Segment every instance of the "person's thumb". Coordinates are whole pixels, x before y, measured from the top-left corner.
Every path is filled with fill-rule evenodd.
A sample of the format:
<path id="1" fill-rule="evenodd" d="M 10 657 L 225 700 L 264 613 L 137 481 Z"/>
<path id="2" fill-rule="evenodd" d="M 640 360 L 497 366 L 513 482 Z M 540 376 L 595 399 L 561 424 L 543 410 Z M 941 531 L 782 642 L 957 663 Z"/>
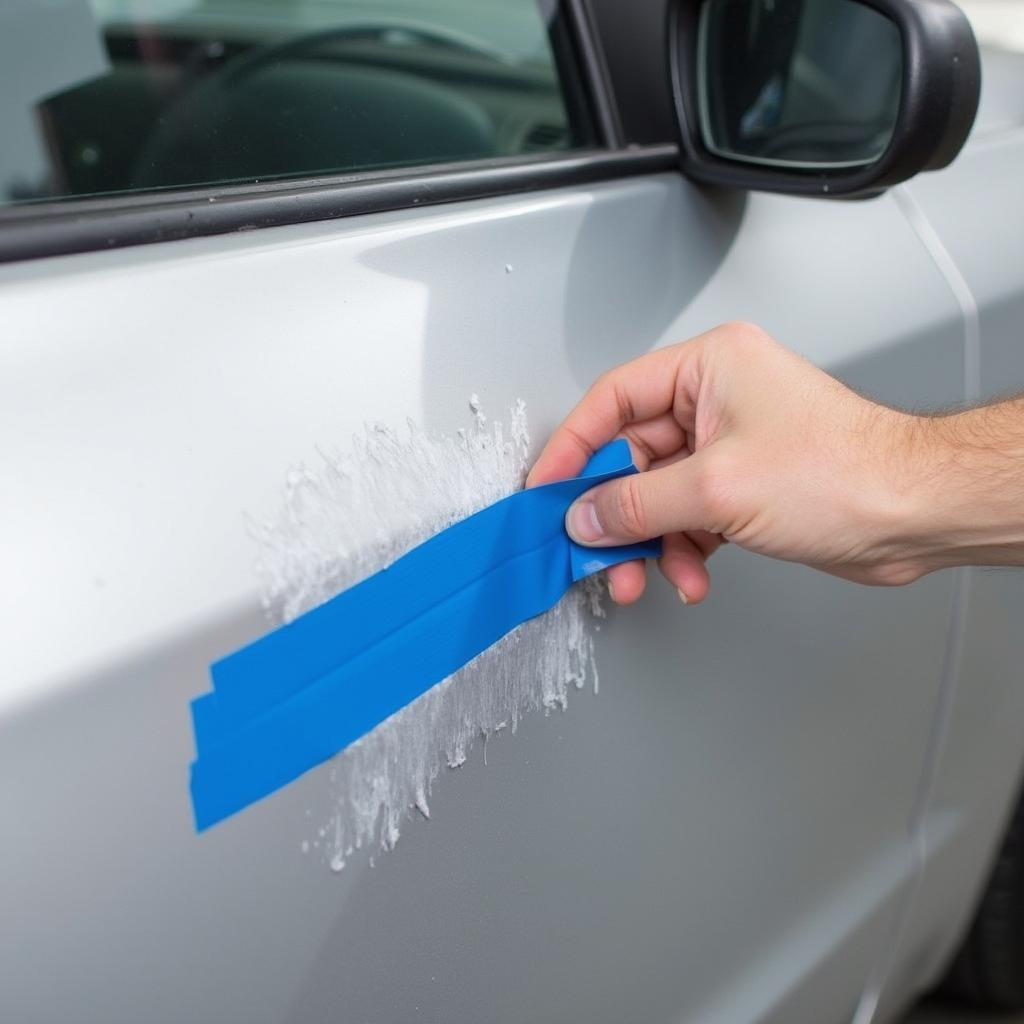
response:
<path id="1" fill-rule="evenodd" d="M 700 497 L 702 489 L 697 482 L 703 461 L 700 453 L 664 467 L 612 480 L 584 493 L 570 506 L 565 518 L 566 530 L 574 541 L 585 546 L 615 546 L 653 538 L 675 532 L 710 528 Z"/>

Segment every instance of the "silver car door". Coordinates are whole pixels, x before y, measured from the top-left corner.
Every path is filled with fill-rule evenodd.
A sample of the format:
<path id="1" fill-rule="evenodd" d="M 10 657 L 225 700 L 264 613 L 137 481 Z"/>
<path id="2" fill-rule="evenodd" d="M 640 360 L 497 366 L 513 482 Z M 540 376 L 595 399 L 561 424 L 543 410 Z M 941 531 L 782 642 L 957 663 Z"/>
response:
<path id="1" fill-rule="evenodd" d="M 891 969 L 879 1019 L 905 1001 L 907 993 L 923 990 L 937 979 L 964 932 L 998 848 L 1004 826 L 1019 799 L 1024 748 L 1024 693 L 1020 684 L 1024 659 L 1020 625 L 1024 604 L 1024 580 L 1018 572 L 975 569 L 968 574 L 966 613 L 956 634 L 957 686 L 948 693 L 942 740 L 917 826 L 916 839 L 923 870 Z M 986 400 L 1024 390 L 1024 242 L 1021 237 L 1019 181 L 1024 170 L 1024 104 L 1020 87 L 1024 79 L 1024 57 L 992 50 L 985 53 L 982 102 L 972 140 L 957 163 L 941 176 L 920 178 L 906 187 L 909 214 L 931 226 L 939 250 L 955 268 L 960 300 L 969 322 L 969 397 Z"/>
<path id="2" fill-rule="evenodd" d="M 656 584 L 640 606 L 590 621 L 579 600 L 532 628 L 529 641 L 466 670 L 457 681 L 475 708 L 503 685 L 514 703 L 548 705 L 478 739 L 459 769 L 441 768 L 425 815 L 400 808 L 400 840 L 386 853 L 374 841 L 350 854 L 334 829 L 354 787 L 375 799 L 374 780 L 349 758 L 329 764 L 199 836 L 188 803 L 189 701 L 207 690 L 210 662 L 268 630 L 251 521 L 279 523 L 283 489 L 324 471 L 320 451 L 349 451 L 371 423 L 401 431 L 408 417 L 434 440 L 487 430 L 525 401 L 532 452 L 597 374 L 613 364 L 736 316 L 754 320 L 852 383 L 887 400 L 919 405 L 956 401 L 963 393 L 963 319 L 951 288 L 892 196 L 857 204 L 715 193 L 696 188 L 675 172 L 672 146 L 628 134 L 625 148 L 482 165 L 420 182 L 421 195 L 452 201 L 420 208 L 399 174 L 244 195 L 212 186 L 187 209 L 202 231 L 180 228 L 173 203 L 140 199 L 21 212 L 6 225 L 26 256 L 0 269 L 2 462 L 7 660 L 0 727 L 0 809 L 10 826 L 0 849 L 0 999 L 10 1020 L 182 1021 L 633 1020 L 839 1020 L 851 1017 L 913 873 L 908 831 L 947 659 L 953 577 L 939 574 L 903 591 L 872 591 L 727 549 L 715 557 L 713 594 L 706 607 L 682 608 L 671 589 Z M 127 246 L 105 252 L 89 231 L 110 211 Z M 601 690 L 589 665 L 563 653 L 593 640 Z M 195 206 L 243 205 L 249 221 Z M 342 514 L 370 522 L 381 510 L 355 504 Z"/>

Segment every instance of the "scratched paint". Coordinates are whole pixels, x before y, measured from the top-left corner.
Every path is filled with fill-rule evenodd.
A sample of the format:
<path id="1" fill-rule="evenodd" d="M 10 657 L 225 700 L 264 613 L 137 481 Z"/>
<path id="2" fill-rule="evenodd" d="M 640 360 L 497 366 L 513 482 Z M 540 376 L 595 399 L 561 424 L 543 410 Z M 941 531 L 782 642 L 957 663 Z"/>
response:
<path id="1" fill-rule="evenodd" d="M 410 422 L 402 431 L 374 424 L 345 450 L 321 451 L 317 465 L 297 468 L 288 476 L 281 510 L 275 520 L 252 527 L 261 551 L 258 563 L 267 613 L 275 623 L 288 622 L 374 572 L 426 538 L 522 486 L 530 447 L 523 402 L 512 408 L 508 428 L 500 421 L 488 422 L 475 395 L 469 401 L 473 425 L 451 437 L 431 437 Z M 477 741 L 506 728 L 514 733 L 523 713 L 566 708 L 569 692 L 597 682 L 591 631 L 592 616 L 601 614 L 601 584 L 591 580 L 575 588 L 550 612 L 525 624 L 332 759 L 329 770 L 332 794 L 327 819 L 301 848 L 319 852 L 334 870 L 341 870 L 348 855 L 365 846 L 393 847 L 413 809 L 429 818 L 432 788 L 444 771 L 463 765 Z"/>

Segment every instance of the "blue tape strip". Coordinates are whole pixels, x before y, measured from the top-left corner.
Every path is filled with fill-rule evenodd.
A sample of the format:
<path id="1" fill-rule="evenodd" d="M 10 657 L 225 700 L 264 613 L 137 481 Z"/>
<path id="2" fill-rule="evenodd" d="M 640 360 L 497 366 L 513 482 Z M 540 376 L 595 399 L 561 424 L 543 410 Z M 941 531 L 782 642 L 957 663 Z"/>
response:
<path id="1" fill-rule="evenodd" d="M 601 448 L 579 477 L 516 493 L 442 531 L 382 570 L 298 619 L 212 665 L 213 691 L 191 703 L 198 758 L 192 765 L 191 790 L 197 829 L 202 830 L 283 786 L 354 741 L 468 662 L 519 624 L 553 607 L 575 581 L 618 562 L 660 555 L 660 541 L 615 548 L 581 548 L 569 539 L 562 526 L 566 509 L 577 496 L 600 482 L 636 471 L 624 439 Z"/>

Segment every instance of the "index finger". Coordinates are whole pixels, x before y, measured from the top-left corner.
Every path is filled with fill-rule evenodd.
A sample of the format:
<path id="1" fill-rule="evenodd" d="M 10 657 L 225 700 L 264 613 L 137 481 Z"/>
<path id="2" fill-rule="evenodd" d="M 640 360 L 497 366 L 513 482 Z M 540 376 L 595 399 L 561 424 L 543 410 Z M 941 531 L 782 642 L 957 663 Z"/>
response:
<path id="1" fill-rule="evenodd" d="M 678 374 L 683 358 L 686 343 L 656 350 L 613 369 L 599 378 L 551 436 L 527 477 L 527 487 L 576 476 L 596 450 L 613 439 L 629 424 L 647 420 L 674 409 Z"/>

